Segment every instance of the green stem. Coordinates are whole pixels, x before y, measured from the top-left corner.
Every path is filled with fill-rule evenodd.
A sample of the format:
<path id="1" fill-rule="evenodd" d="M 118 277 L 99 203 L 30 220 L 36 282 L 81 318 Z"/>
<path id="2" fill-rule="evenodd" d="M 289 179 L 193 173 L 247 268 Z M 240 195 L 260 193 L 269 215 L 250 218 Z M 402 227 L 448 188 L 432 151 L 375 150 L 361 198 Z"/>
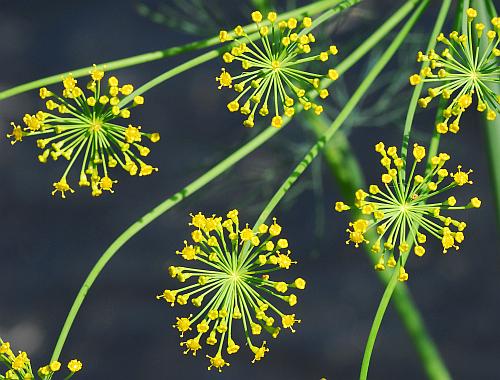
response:
<path id="1" fill-rule="evenodd" d="M 495 121 L 489 121 L 483 118 L 483 127 L 485 132 L 486 142 L 488 149 L 488 154 L 490 169 L 490 173 L 492 180 L 493 191 L 495 203 L 497 222 L 497 226 L 500 230 L 500 151 L 498 148 L 498 144 L 500 141 L 500 115 L 498 115 Z M 498 15 L 494 5 L 491 0 L 482 1 L 480 0 L 477 5 L 478 10 L 478 14 L 481 19 L 481 21 L 487 25 L 490 19 Z M 500 85 L 492 82 L 491 87 L 496 94 L 500 94 Z"/>
<path id="2" fill-rule="evenodd" d="M 395 289 L 393 296 L 393 302 L 400 318 L 416 349 L 428 378 L 432 380 L 439 380 L 451 378 L 436 346 L 428 332 L 421 315 L 413 300 L 411 295 L 406 285 L 402 284 Z M 325 161 L 332 176 L 339 187 L 343 197 L 353 202 L 354 194 L 357 189 L 366 187 L 364 177 L 360 165 L 352 151 L 351 147 L 345 135 L 340 130 L 334 138 L 326 147 L 323 153 Z M 329 121 L 324 118 L 314 118 L 305 113 L 300 118 L 306 118 L 307 122 L 312 128 L 315 134 L 319 137 L 328 127 Z M 387 285 L 390 280 L 390 271 L 376 271 L 378 277 L 383 284 Z M 375 266 L 379 258 L 372 254 L 366 245 L 365 247 L 368 257 Z M 371 230 L 372 234 L 367 235 L 368 241 L 377 240 Z M 357 209 L 353 215 L 354 219 L 363 216 Z"/>
<path id="3" fill-rule="evenodd" d="M 390 300 L 397 284 L 399 272 L 399 268 L 405 264 L 408 257 L 408 253 L 401 255 L 401 260 L 399 260 L 388 283 L 378 307 L 371 328 L 365 348 L 361 367 L 360 380 L 367 380 L 370 361 L 377 335 Z M 407 148 L 410 136 L 413 120 L 418 98 L 422 89 L 422 85 L 417 85 L 413 93 L 410 103 L 405 124 L 401 154 L 404 160 L 406 167 Z M 435 40 L 437 35 L 443 27 L 449 8 L 451 4 L 451 0 L 444 0 L 434 26 L 428 45 L 428 50 L 434 48 L 435 44 Z M 450 377 L 447 373 L 443 375 L 443 379 L 449 379 Z M 437 143 L 434 148 L 437 149 Z"/>
<path id="4" fill-rule="evenodd" d="M 161 203 L 130 226 L 113 242 L 98 260 L 87 277 L 72 305 L 58 339 L 56 346 L 52 355 L 51 361 L 58 360 L 62 349 L 75 318 L 89 290 L 99 275 L 106 265 L 121 247 L 140 231 L 161 215 L 183 200 L 196 192 L 260 146 L 282 129 L 268 128 L 262 132 L 204 174 L 178 192 Z"/>
<path id="5" fill-rule="evenodd" d="M 272 5 L 270 1 L 271 0 L 251 0 L 250 3 L 252 4 L 253 8 L 262 12 L 272 10 Z"/>
<path id="6" fill-rule="evenodd" d="M 365 380 L 367 379 L 370 360 L 373 349 L 382 320 L 398 280 L 399 269 L 401 265 L 399 261 L 397 265 L 394 269 L 391 277 L 387 285 L 377 310 L 368 338 L 365 348 L 360 375 L 360 380 Z M 404 265 L 408 255 L 404 253 L 401 257 Z"/>
<path id="7" fill-rule="evenodd" d="M 410 102 L 404 126 L 402 146 L 401 151 L 401 156 L 405 164 L 404 170 L 406 168 L 406 163 L 407 151 L 414 118 L 417 106 L 418 100 L 422 91 L 424 82 L 422 82 L 415 86 Z M 451 4 L 451 0 L 444 0 L 442 4 L 427 46 L 427 53 L 430 49 L 434 49 L 436 45 L 436 38 L 443 26 Z M 421 66 L 421 69 L 425 68 L 429 66 L 429 61 L 424 61 Z M 403 176 L 404 178 L 404 171 Z"/>
<path id="8" fill-rule="evenodd" d="M 498 15 L 498 13 L 494 4 L 492 0 L 485 0 L 484 3 L 484 5 L 489 15 L 489 18 L 497 17 Z"/>
<path id="9" fill-rule="evenodd" d="M 317 155 L 324 149 L 325 145 L 333 136 L 340 127 L 355 108 L 366 92 L 399 48 L 430 0 L 424 0 L 422 1 L 413 1 L 407 2 L 407 6 L 413 8 L 418 2 L 420 5 L 376 63 L 368 73 L 354 93 L 329 128 L 322 134 L 284 182 L 268 203 L 260 215 L 255 224 L 255 228 L 266 220 L 267 220 L 271 213 L 287 192 L 304 172 Z"/>
<path id="10" fill-rule="evenodd" d="M 468 2 L 465 0 L 457 2 L 457 6 L 456 13 L 453 28 L 453 30 L 457 30 L 461 27 L 464 31 L 464 18 L 465 16 L 465 23 L 466 25 L 467 18 L 465 11 L 468 6 Z M 441 138 L 441 134 L 434 128 L 433 134 L 429 146 L 428 158 L 434 156 L 437 154 Z M 448 100 L 441 97 L 439 103 L 435 118 L 435 126 L 442 118 L 442 112 L 446 107 Z M 430 170 L 432 164 L 428 161 L 427 170 Z M 465 29 L 467 27 L 465 24 Z"/>
<path id="11" fill-rule="evenodd" d="M 125 230 L 106 250 L 94 266 L 81 287 L 67 316 L 54 350 L 51 361 L 58 359 L 77 314 L 89 290 L 100 273 L 121 247 L 150 223 L 184 199 L 196 192 L 265 142 L 281 129 L 268 128 L 252 140 L 180 191 L 160 204 Z M 407 2 L 397 11 L 361 45 L 336 67 L 339 73 L 344 73 L 349 69 L 383 38 L 402 20 L 412 11 L 418 0 L 412 0 Z M 289 120 L 284 118 L 284 126 Z"/>
<path id="12" fill-rule="evenodd" d="M 151 52 L 117 60 L 98 64 L 99 67 L 104 67 L 105 71 L 110 71 L 133 66 L 173 56 L 190 51 L 194 51 L 220 44 L 219 36 L 215 36 L 211 38 L 165 49 Z M 88 75 L 93 66 L 89 66 L 68 71 L 19 85 L 0 92 L 0 101 L 8 98 L 28 91 L 59 82 L 66 75 L 70 73 L 76 78 Z M 278 20 L 282 20 L 291 17 L 303 14 L 309 14 L 313 15 L 340 4 L 351 1 L 341 0 L 322 0 L 279 15 Z M 257 26 L 253 23 L 244 27 L 247 33 L 257 32 Z"/>
<path id="13" fill-rule="evenodd" d="M 143 94 L 148 91 L 154 87 L 179 74 L 190 69 L 200 65 L 213 59 L 219 56 L 222 49 L 216 49 L 202 54 L 197 57 L 190 60 L 172 69 L 165 72 L 151 80 L 146 83 L 142 86 L 137 89 L 131 94 L 123 98 L 120 102 L 119 106 L 122 107 L 126 105 L 132 101 L 135 97 Z"/>

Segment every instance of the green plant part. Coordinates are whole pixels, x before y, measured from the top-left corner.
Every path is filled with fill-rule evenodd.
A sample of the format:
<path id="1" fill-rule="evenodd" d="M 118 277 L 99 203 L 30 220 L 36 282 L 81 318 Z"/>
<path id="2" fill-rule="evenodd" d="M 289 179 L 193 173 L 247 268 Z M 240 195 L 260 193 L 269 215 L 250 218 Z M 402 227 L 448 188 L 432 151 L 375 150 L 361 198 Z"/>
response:
<path id="1" fill-rule="evenodd" d="M 213 367 L 220 371 L 229 364 L 223 355 L 233 355 L 239 351 L 242 338 L 237 336 L 237 325 L 241 325 L 248 346 L 254 355 L 253 362 L 260 361 L 269 350 L 266 346 L 267 341 L 263 340 L 258 346 L 253 343 L 265 331 L 273 338 L 277 338 L 282 328 L 295 332 L 294 325 L 300 322 L 293 314 L 284 314 L 274 302 L 284 303 L 293 308 L 297 302 L 297 296 L 289 291 L 295 289 L 304 290 L 306 281 L 299 277 L 290 283 L 272 280 L 271 275 L 280 270 L 287 270 L 296 262 L 291 259 L 287 240 L 281 236 L 282 228 L 274 219 L 272 225 L 261 224 L 255 234 L 247 225 L 243 227 L 239 220 L 238 210 L 232 210 L 227 215 L 227 220 L 214 215 L 207 217 L 200 213 L 193 215 L 190 225 L 195 229 L 191 232 L 192 245 L 185 241 L 184 249 L 176 252 L 184 259 L 199 265 L 181 266 L 170 266 L 169 271 L 171 277 L 176 278 L 182 283 L 194 279 L 192 284 L 173 290 L 167 289 L 157 298 L 162 299 L 171 304 L 186 305 L 189 301 L 200 310 L 195 316 L 179 317 L 173 327 L 177 329 L 182 337 L 196 326 L 195 336 L 181 343 L 186 349 L 185 354 L 191 351 L 194 356 L 202 347 L 202 343 L 217 347 L 214 356 L 207 356 L 210 360 L 209 370 Z"/>
<path id="2" fill-rule="evenodd" d="M 495 120 L 500 109 L 500 96 L 495 85 L 500 84 L 500 67 L 498 63 L 500 59 L 500 17 L 494 17 L 490 20 L 492 29 L 487 30 L 485 24 L 481 22 L 473 23 L 479 13 L 473 8 L 468 8 L 466 12 L 467 20 L 467 29 L 461 34 L 455 30 L 450 33 L 448 38 L 441 32 L 437 37 L 437 41 L 444 45 L 445 49 L 441 53 L 437 53 L 434 49 L 430 49 L 427 54 L 419 52 L 417 58 L 418 62 L 430 61 L 430 66 L 424 67 L 419 74 L 411 75 L 409 80 L 412 85 L 416 85 L 422 82 L 433 86 L 428 89 L 428 95 L 419 99 L 418 104 L 424 108 L 435 98 L 440 96 L 446 101 L 447 105 L 442 112 L 442 117 L 436 125 L 437 132 L 443 134 L 448 132 L 457 133 L 459 129 L 459 124 L 462 114 L 475 103 L 477 111 L 486 113 L 486 120 Z"/>

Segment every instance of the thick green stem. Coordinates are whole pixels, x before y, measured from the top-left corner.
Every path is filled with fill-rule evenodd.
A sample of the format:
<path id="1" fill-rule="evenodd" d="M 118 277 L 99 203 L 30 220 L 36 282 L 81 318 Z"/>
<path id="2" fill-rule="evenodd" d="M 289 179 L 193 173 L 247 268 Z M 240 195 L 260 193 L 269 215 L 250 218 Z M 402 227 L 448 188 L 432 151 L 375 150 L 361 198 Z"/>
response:
<path id="1" fill-rule="evenodd" d="M 215 166 L 202 176 L 171 197 L 161 203 L 123 232 L 106 250 L 94 266 L 84 282 L 76 297 L 65 321 L 52 356 L 52 361 L 58 359 L 77 314 L 89 290 L 101 272 L 121 247 L 150 223 L 187 197 L 196 192 L 265 142 L 280 130 L 269 128 L 256 137 L 224 160 Z M 410 13 L 418 2 L 418 0 L 408 1 L 397 11 L 361 45 L 336 67 L 339 73 L 344 73 L 349 69 L 381 40 L 402 20 Z M 284 124 L 288 123 L 290 119 L 284 118 Z"/>
<path id="2" fill-rule="evenodd" d="M 393 296 L 393 302 L 400 318 L 415 347 L 428 378 L 432 380 L 450 379 L 449 374 L 438 350 L 427 330 L 421 315 L 412 298 L 405 283 L 395 288 Z M 353 201 L 355 191 L 360 188 L 365 188 L 365 180 L 359 164 L 345 135 L 340 130 L 334 139 L 327 144 L 323 153 L 326 165 L 339 188 L 343 197 L 348 200 Z M 300 118 L 306 118 L 307 123 L 318 137 L 328 128 L 329 121 L 324 118 L 315 118 L 303 113 Z M 390 280 L 390 271 L 376 271 L 378 277 L 383 284 L 387 285 Z M 368 257 L 375 266 L 379 258 L 372 254 L 369 249 L 365 246 Z M 356 210 L 353 215 L 354 220 L 361 217 L 361 213 Z M 368 240 L 375 241 L 374 231 L 367 236 Z"/>
<path id="3" fill-rule="evenodd" d="M 384 316 L 393 293 L 398 281 L 399 268 L 405 264 L 409 253 L 401 254 L 401 259 L 394 270 L 385 290 L 375 315 L 367 341 L 361 367 L 360 380 L 366 380 L 368 375 L 369 365 L 375 342 Z M 422 84 L 418 84 L 415 89 L 412 96 L 409 107 L 405 124 L 401 154 L 404 160 L 406 167 L 407 149 L 418 99 L 422 89 Z M 428 50 L 434 48 L 437 35 L 441 30 L 443 26 L 452 0 L 444 0 L 434 26 L 428 45 Z M 449 379 L 450 377 L 446 372 L 441 379 Z M 434 148 L 437 149 L 437 144 Z"/>
<path id="4" fill-rule="evenodd" d="M 133 66 L 177 55 L 183 53 L 202 49 L 220 44 L 219 36 L 215 36 L 211 38 L 165 49 L 113 61 L 98 64 L 99 67 L 104 67 L 105 71 L 110 71 Z M 0 92 L 0 101 L 16 95 L 61 81 L 64 76 L 70 73 L 76 78 L 88 75 L 93 66 L 89 66 L 68 71 L 26 83 Z M 315 15 L 335 6 L 345 3 L 351 3 L 351 0 L 321 0 L 313 3 L 279 15 L 278 20 L 282 20 L 291 17 L 303 14 Z M 248 34 L 257 31 L 257 26 L 253 23 L 244 27 Z"/>

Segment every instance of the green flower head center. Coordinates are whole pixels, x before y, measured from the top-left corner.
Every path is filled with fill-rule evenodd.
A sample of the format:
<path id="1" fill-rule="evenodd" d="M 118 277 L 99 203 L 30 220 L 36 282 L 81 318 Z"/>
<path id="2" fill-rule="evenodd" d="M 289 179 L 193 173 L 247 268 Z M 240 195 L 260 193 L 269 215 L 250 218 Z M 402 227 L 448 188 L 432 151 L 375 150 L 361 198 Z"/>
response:
<path id="1" fill-rule="evenodd" d="M 400 206 L 401 213 L 403 213 L 403 214 L 407 212 L 411 207 L 410 205 L 405 202 L 406 203 L 402 203 Z"/>
<path id="2" fill-rule="evenodd" d="M 233 283 L 237 283 L 242 280 L 241 279 L 240 273 L 236 271 L 234 271 L 230 273 L 230 278 Z"/>
<path id="3" fill-rule="evenodd" d="M 100 132 L 103 127 L 103 121 L 99 119 L 95 119 L 91 121 L 89 125 L 89 128 L 91 132 Z"/>

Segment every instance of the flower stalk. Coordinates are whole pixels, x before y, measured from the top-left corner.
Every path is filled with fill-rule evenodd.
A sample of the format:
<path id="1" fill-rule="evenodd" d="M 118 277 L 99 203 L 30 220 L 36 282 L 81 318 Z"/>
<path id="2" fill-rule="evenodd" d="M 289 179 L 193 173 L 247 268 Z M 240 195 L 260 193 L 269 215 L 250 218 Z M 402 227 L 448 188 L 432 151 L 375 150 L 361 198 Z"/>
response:
<path id="1" fill-rule="evenodd" d="M 400 259 L 397 263 L 390 280 L 384 292 L 376 312 L 365 347 L 360 374 L 360 380 L 367 380 L 370 361 L 374 346 L 382 321 L 395 288 L 398 282 L 399 272 L 400 267 L 405 265 L 408 256 L 408 252 L 401 255 Z M 404 168 L 406 169 L 407 150 L 415 112 L 422 88 L 422 83 L 418 83 L 415 87 L 409 106 L 404 128 L 401 155 L 404 162 Z M 432 49 L 435 45 L 436 38 L 446 19 L 451 4 L 451 0 L 444 0 L 439 11 L 428 45 L 428 50 Z M 435 137 L 431 143 L 431 158 L 437 149 L 439 140 L 439 136 L 434 134 Z M 423 62 L 422 68 L 428 67 L 428 62 Z"/>
<path id="2" fill-rule="evenodd" d="M 443 380 L 451 378 L 437 347 L 428 332 L 422 317 L 406 285 L 401 283 L 395 289 L 392 299 L 399 317 L 411 339 L 427 375 L 432 380 Z M 346 199 L 354 201 L 353 195 L 357 189 L 365 187 L 365 180 L 359 164 L 343 131 L 338 131 L 335 139 L 328 143 L 323 153 L 324 160 L 342 195 Z M 327 129 L 330 123 L 325 117 L 315 118 L 305 114 L 301 116 L 318 137 Z M 384 285 L 388 284 L 392 274 L 387 271 L 377 271 L 377 276 Z M 378 263 L 377 257 L 365 246 L 367 256 L 374 266 Z M 361 213 L 353 208 L 352 214 L 354 218 L 362 217 Z M 377 236 L 373 233 L 367 233 L 367 239 L 374 241 Z"/>

